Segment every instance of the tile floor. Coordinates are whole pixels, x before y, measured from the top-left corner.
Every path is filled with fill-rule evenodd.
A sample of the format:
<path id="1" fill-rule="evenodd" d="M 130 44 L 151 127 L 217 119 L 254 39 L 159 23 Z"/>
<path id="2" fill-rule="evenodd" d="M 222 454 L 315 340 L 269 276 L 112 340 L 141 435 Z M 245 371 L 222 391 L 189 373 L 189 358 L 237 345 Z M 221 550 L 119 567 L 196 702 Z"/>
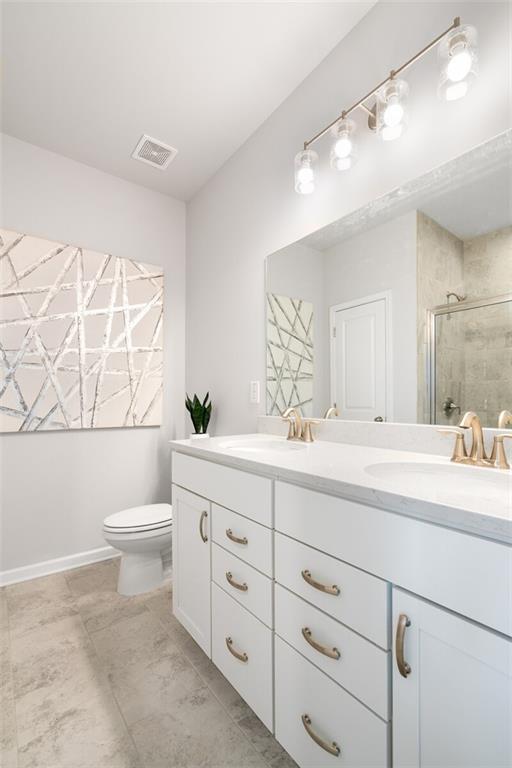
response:
<path id="1" fill-rule="evenodd" d="M 188 768 L 211 767 L 292 768 L 295 764 L 172 615 L 170 586 L 140 597 L 122 598 L 116 592 L 118 560 L 112 560 L 0 589 L 0 765 L 4 768 Z"/>

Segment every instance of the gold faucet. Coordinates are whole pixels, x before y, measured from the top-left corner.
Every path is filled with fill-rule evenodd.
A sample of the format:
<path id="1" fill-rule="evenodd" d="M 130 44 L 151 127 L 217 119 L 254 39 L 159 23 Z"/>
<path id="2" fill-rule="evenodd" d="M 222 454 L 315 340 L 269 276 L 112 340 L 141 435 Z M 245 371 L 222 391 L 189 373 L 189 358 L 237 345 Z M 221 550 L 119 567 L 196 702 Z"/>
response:
<path id="1" fill-rule="evenodd" d="M 510 465 L 507 458 L 504 446 L 504 439 L 508 438 L 512 438 L 512 431 L 506 433 L 495 435 L 490 459 L 494 466 L 500 469 L 510 469 Z M 499 414 L 498 427 L 500 429 L 506 428 L 510 424 L 512 424 L 512 414 L 509 410 L 504 410 Z"/>
<path id="2" fill-rule="evenodd" d="M 458 463 L 467 463 L 468 459 L 464 437 L 464 429 L 453 427 L 455 428 L 447 428 L 439 429 L 438 432 L 442 434 L 456 434 L 456 440 L 454 446 L 452 455 L 450 461 Z"/>
<path id="3" fill-rule="evenodd" d="M 479 417 L 475 412 L 470 411 L 465 413 L 459 425 L 462 429 L 467 429 L 471 428 L 472 432 L 472 445 L 469 456 L 464 463 L 472 463 L 478 466 L 488 467 L 493 465 L 491 461 L 487 456 L 485 450 L 484 437 L 482 427 Z"/>
<path id="4" fill-rule="evenodd" d="M 287 408 L 282 415 L 282 419 L 289 422 L 289 427 L 287 439 L 290 440 L 298 440 L 309 443 L 314 442 L 314 438 L 312 430 L 312 425 L 317 424 L 318 420 L 308 419 L 303 420 L 298 409 L 294 408 Z"/>
<path id="5" fill-rule="evenodd" d="M 325 413 L 323 418 L 327 420 L 328 419 L 332 417 L 338 417 L 339 415 L 339 411 L 337 407 L 336 406 L 332 406 L 327 409 Z"/>
<path id="6" fill-rule="evenodd" d="M 283 420 L 288 421 L 289 425 L 289 429 L 287 439 L 290 440 L 298 440 L 302 439 L 302 418 L 297 408 L 289 407 L 283 412 L 282 416 Z"/>

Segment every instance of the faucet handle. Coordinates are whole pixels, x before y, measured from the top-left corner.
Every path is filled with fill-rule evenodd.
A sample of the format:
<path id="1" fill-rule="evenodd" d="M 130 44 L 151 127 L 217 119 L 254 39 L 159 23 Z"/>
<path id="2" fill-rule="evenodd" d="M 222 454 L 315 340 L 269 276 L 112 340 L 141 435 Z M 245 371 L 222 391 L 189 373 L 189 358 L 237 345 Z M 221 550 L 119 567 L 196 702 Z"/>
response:
<path id="1" fill-rule="evenodd" d="M 510 464 L 509 464 L 504 446 L 504 439 L 508 438 L 512 439 L 512 432 L 510 433 L 499 434 L 494 436 L 493 445 L 490 460 L 496 468 L 503 469 L 510 469 Z"/>
<path id="2" fill-rule="evenodd" d="M 319 420 L 309 419 L 305 419 L 303 422 L 301 439 L 305 442 L 309 443 L 314 442 L 314 436 L 311 427 L 319 423 Z"/>
<path id="3" fill-rule="evenodd" d="M 436 430 L 442 434 L 456 434 L 456 440 L 450 461 L 454 462 L 463 463 L 468 459 L 464 436 L 465 434 L 464 429 L 455 427 L 451 427 L 447 428 L 443 428 Z"/>

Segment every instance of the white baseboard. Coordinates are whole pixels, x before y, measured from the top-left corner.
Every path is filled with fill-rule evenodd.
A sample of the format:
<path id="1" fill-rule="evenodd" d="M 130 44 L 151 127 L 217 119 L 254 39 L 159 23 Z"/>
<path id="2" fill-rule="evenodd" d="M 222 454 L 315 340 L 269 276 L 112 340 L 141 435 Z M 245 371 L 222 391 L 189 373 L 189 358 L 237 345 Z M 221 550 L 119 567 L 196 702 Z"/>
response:
<path id="1" fill-rule="evenodd" d="M 37 563 L 1 572 L 0 573 L 0 587 L 68 570 L 112 558 L 120 555 L 119 551 L 110 546 L 107 546 L 96 549 L 78 553 L 64 557 Z"/>

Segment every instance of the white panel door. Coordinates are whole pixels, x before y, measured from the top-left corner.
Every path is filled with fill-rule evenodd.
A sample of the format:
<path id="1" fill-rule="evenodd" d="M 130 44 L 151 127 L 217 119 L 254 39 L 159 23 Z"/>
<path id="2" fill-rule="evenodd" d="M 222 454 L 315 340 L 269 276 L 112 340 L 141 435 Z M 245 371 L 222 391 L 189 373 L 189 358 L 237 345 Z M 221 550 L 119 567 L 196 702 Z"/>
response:
<path id="1" fill-rule="evenodd" d="M 393 768 L 509 768 L 512 764 L 512 642 L 494 633 L 398 589 L 393 589 L 394 645 L 393 688 Z M 401 656 L 397 634 L 400 617 L 411 622 L 403 631 L 404 651 Z M 400 657 L 411 667 L 409 673 L 402 677 L 398 664 Z"/>
<path id="2" fill-rule="evenodd" d="M 356 305 L 341 305 L 331 308 L 332 341 L 331 346 L 332 402 L 336 404 L 342 419 L 369 420 L 390 418 L 386 407 L 386 373 L 387 357 L 386 298 L 382 297 L 374 300 L 362 300 Z"/>
<path id="3" fill-rule="evenodd" d="M 173 613 L 204 651 L 210 656 L 211 650 L 211 537 L 210 533 L 211 525 L 210 502 L 183 489 L 173 485 L 173 528 L 172 537 L 173 559 Z"/>

